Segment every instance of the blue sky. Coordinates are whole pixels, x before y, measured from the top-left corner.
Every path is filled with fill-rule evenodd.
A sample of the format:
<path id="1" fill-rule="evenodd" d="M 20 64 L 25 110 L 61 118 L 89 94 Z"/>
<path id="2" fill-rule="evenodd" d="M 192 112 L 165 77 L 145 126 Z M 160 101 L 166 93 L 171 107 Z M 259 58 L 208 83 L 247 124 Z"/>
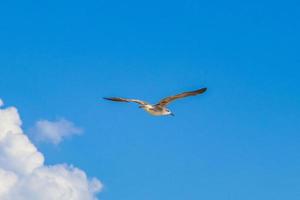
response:
<path id="1" fill-rule="evenodd" d="M 90 176 L 95 176 L 103 182 L 105 188 L 99 195 L 99 199 L 114 200 L 186 199 L 193 200 L 233 200 L 298 199 L 300 195 L 300 145 L 300 103 L 299 55 L 300 49 L 299 1 L 217 1 L 203 2 L 194 0 L 178 1 L 58 1 L 13 1 L 0 3 L 1 40 L 0 51 L 0 96 L 6 103 L 17 107 L 22 117 L 24 130 L 28 131 L 40 119 L 55 120 L 64 117 L 85 131 L 82 135 L 69 138 L 57 146 L 44 143 L 35 144 L 45 156 L 47 164 L 69 163 L 81 168 Z M 169 106 L 177 117 L 152 117 L 130 104 L 118 104 L 102 100 L 102 96 L 116 96 L 140 98 L 153 103 L 165 96 L 206 86 L 209 90 L 203 95 L 175 102 Z"/>

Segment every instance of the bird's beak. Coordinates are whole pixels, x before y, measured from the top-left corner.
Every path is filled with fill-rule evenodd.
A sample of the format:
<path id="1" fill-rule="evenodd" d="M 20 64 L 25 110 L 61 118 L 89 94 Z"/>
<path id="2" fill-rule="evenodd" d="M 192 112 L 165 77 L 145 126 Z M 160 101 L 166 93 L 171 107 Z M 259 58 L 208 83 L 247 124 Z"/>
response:
<path id="1" fill-rule="evenodd" d="M 172 113 L 169 114 L 174 117 L 175 115 Z"/>

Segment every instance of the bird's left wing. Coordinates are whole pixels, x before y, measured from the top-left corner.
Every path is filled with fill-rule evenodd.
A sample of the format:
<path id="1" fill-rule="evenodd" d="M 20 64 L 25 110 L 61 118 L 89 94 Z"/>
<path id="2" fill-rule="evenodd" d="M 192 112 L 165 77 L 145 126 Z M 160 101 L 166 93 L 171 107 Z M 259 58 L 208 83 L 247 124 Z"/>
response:
<path id="1" fill-rule="evenodd" d="M 145 105 L 149 103 L 146 102 L 141 100 L 133 99 L 124 98 L 114 97 L 104 97 L 104 99 L 117 102 L 132 102 L 137 103 L 141 105 Z"/>

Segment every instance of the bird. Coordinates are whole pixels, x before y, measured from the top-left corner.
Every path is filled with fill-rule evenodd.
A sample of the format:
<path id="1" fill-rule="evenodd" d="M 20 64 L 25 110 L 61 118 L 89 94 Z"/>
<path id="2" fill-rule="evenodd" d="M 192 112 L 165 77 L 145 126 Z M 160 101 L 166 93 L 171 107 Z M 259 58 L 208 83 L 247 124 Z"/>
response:
<path id="1" fill-rule="evenodd" d="M 197 90 L 185 92 L 175 95 L 166 97 L 160 100 L 159 102 L 155 104 L 151 104 L 145 101 L 140 100 L 136 99 L 125 98 L 115 97 L 103 97 L 103 99 L 112 101 L 117 102 L 133 102 L 139 104 L 139 108 L 141 108 L 143 109 L 150 114 L 154 116 L 166 116 L 168 115 L 175 116 L 173 112 L 165 106 L 167 106 L 168 105 L 175 100 L 191 96 L 193 96 L 204 93 L 207 89 L 208 88 L 202 88 Z"/>

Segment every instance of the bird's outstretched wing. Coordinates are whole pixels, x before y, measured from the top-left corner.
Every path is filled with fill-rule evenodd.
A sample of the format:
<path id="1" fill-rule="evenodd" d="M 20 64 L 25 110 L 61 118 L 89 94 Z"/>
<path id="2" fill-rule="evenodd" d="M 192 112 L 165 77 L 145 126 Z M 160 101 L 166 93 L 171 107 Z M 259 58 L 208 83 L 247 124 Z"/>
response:
<path id="1" fill-rule="evenodd" d="M 147 102 L 135 99 L 120 98 L 118 97 L 104 97 L 104 99 L 117 102 L 132 102 L 137 103 L 141 105 L 145 105 L 149 104 Z"/>
<path id="2" fill-rule="evenodd" d="M 187 92 L 186 92 L 172 96 L 167 97 L 159 101 L 156 105 L 161 106 L 163 107 L 167 105 L 171 102 L 177 99 L 184 98 L 184 97 L 193 96 L 203 93 L 208 89 L 206 88 L 201 88 L 201 89 L 193 91 Z"/>

